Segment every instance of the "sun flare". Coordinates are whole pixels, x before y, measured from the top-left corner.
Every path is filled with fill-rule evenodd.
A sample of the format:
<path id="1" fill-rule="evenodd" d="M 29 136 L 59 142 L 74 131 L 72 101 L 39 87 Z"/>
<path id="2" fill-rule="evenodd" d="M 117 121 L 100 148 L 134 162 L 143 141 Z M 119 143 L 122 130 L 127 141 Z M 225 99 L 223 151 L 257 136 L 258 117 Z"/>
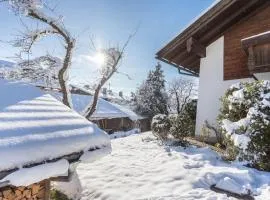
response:
<path id="1" fill-rule="evenodd" d="M 92 61 L 97 64 L 100 65 L 106 64 L 105 63 L 106 59 L 104 54 L 99 52 L 100 53 L 96 53 L 92 58 Z"/>

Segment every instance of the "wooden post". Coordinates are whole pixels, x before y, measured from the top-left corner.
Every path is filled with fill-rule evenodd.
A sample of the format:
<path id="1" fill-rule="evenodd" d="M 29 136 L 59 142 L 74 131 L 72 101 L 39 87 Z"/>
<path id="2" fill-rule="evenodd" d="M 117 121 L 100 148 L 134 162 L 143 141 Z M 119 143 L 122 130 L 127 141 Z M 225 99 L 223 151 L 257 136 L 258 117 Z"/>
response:
<path id="1" fill-rule="evenodd" d="M 198 41 L 192 37 L 191 37 L 187 40 L 186 45 L 186 46 L 188 53 L 193 53 L 201 58 L 206 57 L 206 50 L 205 46 L 204 46 Z"/>
<path id="2" fill-rule="evenodd" d="M 249 53 L 248 58 L 248 68 L 251 73 L 255 68 L 255 59 L 253 46 L 250 46 L 248 49 L 248 55 Z"/>

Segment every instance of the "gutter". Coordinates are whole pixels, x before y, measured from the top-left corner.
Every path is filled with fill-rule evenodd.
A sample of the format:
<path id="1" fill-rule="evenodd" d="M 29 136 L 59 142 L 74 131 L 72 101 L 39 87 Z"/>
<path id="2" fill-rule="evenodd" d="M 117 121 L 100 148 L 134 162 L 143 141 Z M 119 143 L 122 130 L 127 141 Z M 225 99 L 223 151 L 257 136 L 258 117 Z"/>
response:
<path id="1" fill-rule="evenodd" d="M 197 77 L 199 77 L 199 74 L 188 69 L 178 65 L 163 58 L 157 57 L 155 58 L 157 59 L 168 64 L 173 66 L 177 68 L 178 69 L 178 73 L 184 75 L 192 76 Z M 185 71 L 186 72 L 181 72 L 181 70 Z"/>

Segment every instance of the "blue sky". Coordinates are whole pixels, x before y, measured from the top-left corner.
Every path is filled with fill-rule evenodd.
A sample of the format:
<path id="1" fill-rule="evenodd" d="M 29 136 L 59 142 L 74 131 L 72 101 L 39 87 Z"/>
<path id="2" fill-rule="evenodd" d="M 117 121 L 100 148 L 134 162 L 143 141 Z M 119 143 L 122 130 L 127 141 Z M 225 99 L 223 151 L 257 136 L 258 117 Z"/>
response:
<path id="1" fill-rule="evenodd" d="M 98 68 L 95 63 L 89 61 L 88 57 L 93 52 L 90 48 L 90 37 L 93 37 L 97 46 L 101 47 L 105 47 L 123 44 L 131 33 L 139 26 L 138 32 L 129 44 L 126 51 L 119 70 L 121 72 L 129 74 L 132 80 L 121 74 L 116 74 L 110 81 L 111 88 L 117 91 L 121 90 L 127 93 L 134 91 L 139 84 L 145 79 L 149 70 L 154 68 L 157 62 L 154 54 L 175 36 L 200 13 L 212 4 L 214 0 L 112 0 L 57 0 L 57 4 L 56 12 L 64 17 L 65 25 L 69 30 L 77 39 L 77 45 L 74 56 L 71 74 L 71 78 L 80 83 L 94 83 L 98 76 Z M 15 38 L 19 31 L 23 29 L 19 18 L 7 9 L 6 5 L 0 4 L 0 41 L 9 41 Z M 34 55 L 40 55 L 49 52 L 57 56 L 63 56 L 62 42 L 58 39 L 48 38 L 38 43 L 33 50 Z M 0 58 L 13 56 L 18 50 L 5 43 L 0 42 Z M 167 81 L 179 76 L 175 68 L 164 63 L 162 63 L 163 68 Z M 28 20 L 23 20 L 30 25 L 36 28 L 36 23 Z"/>

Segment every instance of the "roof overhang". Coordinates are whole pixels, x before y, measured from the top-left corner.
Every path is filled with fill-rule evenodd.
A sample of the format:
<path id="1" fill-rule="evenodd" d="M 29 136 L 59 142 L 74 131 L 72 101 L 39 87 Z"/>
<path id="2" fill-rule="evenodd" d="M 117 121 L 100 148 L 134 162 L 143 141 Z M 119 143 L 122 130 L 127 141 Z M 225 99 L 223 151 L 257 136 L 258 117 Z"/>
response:
<path id="1" fill-rule="evenodd" d="M 24 168 L 30 168 L 48 163 L 53 163 L 62 159 L 66 159 L 69 163 L 70 164 L 78 162 L 80 162 L 80 159 L 84 152 L 82 151 L 78 152 L 77 152 L 63 156 L 49 160 L 45 160 L 41 162 L 38 162 L 22 166 L 22 168 L 15 168 L 4 171 L 1 171 L 0 174 L 0 188 L 5 187 L 11 185 L 9 181 L 1 181 L 4 178 L 10 174 Z M 70 181 L 71 176 L 73 172 L 69 168 L 68 174 L 65 176 L 51 177 L 50 180 L 55 181 L 63 182 L 67 182 Z M 107 146 L 103 146 L 102 148 L 98 147 L 89 149 L 88 152 L 91 152 L 99 150 L 103 148 L 107 148 Z"/>
<path id="2" fill-rule="evenodd" d="M 172 65 L 189 73 L 195 76 L 199 76 L 200 66 L 200 58 L 206 57 L 206 47 L 221 36 L 226 30 L 239 21 L 253 13 L 257 9 L 270 1 L 266 0 L 254 0 L 250 1 L 236 0 L 221 0 L 216 3 L 189 26 L 159 51 L 156 54 L 156 58 L 162 61 Z"/>

